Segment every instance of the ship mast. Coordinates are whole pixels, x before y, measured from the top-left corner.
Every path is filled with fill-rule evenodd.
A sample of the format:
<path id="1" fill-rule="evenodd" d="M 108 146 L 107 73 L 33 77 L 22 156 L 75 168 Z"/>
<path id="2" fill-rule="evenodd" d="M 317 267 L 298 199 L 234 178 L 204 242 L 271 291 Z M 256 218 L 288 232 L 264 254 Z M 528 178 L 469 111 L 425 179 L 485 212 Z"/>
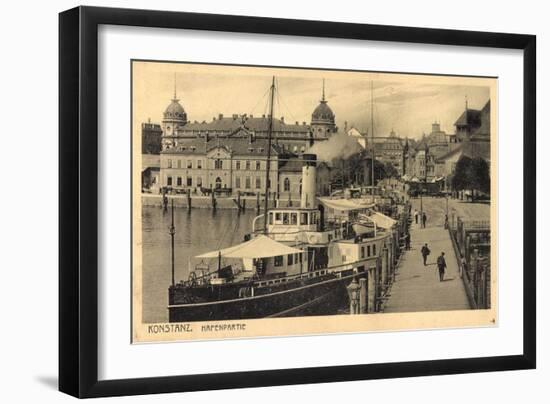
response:
<path id="1" fill-rule="evenodd" d="M 272 81 L 270 99 L 270 112 L 269 116 L 268 137 L 267 157 L 266 174 L 265 188 L 264 211 L 264 234 L 267 234 L 269 197 L 270 175 L 271 144 L 272 140 L 273 122 L 274 95 L 275 89 L 275 76 L 273 76 Z"/>
<path id="2" fill-rule="evenodd" d="M 175 259 L 174 238 L 175 234 L 174 217 L 174 201 L 172 198 L 171 203 L 171 224 L 169 228 L 169 233 L 171 237 L 171 274 L 172 286 L 175 286 Z"/>

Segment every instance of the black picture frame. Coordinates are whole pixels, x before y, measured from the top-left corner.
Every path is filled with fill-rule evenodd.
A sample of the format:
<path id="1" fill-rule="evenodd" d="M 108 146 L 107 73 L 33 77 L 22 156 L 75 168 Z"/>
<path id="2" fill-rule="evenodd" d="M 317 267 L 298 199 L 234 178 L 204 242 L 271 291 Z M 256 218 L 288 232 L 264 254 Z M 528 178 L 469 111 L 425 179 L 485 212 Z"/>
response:
<path id="1" fill-rule="evenodd" d="M 59 242 L 59 390 L 80 398 L 299 384 L 510 370 L 536 368 L 536 83 L 536 36 L 526 35 L 358 24 L 144 10 L 79 7 L 60 13 L 59 19 Z M 98 381 L 98 78 L 98 28 L 100 24 L 301 36 L 395 42 L 519 49 L 523 51 L 523 149 L 523 167 L 524 171 L 523 208 L 524 229 L 523 238 L 523 353 L 519 355 L 473 358 L 289 369 Z"/>

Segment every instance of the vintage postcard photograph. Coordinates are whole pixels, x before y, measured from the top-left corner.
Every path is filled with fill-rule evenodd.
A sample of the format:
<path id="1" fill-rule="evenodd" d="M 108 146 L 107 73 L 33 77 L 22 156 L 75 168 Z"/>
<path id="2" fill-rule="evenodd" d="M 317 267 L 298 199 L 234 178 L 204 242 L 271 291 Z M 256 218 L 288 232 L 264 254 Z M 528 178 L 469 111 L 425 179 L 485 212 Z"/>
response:
<path id="1" fill-rule="evenodd" d="M 329 334 L 337 333 L 498 326 L 496 241 L 497 177 L 497 78 L 212 64 L 137 60 L 131 62 L 132 158 L 132 343 Z"/>

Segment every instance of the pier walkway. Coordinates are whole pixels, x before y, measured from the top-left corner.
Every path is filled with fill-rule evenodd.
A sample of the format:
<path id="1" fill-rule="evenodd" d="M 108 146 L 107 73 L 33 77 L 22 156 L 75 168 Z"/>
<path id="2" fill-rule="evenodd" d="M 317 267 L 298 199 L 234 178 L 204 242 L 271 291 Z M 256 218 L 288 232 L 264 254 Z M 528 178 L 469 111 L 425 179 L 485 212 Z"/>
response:
<path id="1" fill-rule="evenodd" d="M 391 288 L 390 296 L 385 305 L 384 312 L 410 312 L 452 310 L 468 310 L 470 306 L 462 280 L 459 275 L 458 267 L 456 258 L 448 230 L 444 229 L 441 218 L 430 218 L 430 211 L 429 202 L 424 204 L 429 218 L 426 229 L 421 229 L 420 224 L 413 223 L 411 229 L 411 250 L 405 252 L 396 275 L 396 280 Z M 445 254 L 447 266 L 444 281 L 440 283 L 436 260 L 443 250 Z M 431 253 L 428 257 L 426 266 L 424 266 L 420 251 L 423 244 L 428 243 Z M 419 207 L 413 202 L 413 210 Z"/>

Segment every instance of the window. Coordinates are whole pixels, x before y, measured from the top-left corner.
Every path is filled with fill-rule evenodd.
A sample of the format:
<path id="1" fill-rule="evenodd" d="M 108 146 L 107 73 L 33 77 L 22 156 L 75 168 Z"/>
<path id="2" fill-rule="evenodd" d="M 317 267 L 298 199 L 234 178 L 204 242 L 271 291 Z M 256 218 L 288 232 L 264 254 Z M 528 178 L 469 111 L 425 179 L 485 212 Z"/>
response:
<path id="1" fill-rule="evenodd" d="M 177 177 L 176 184 L 177 186 L 181 186 L 182 184 L 182 179 L 181 177 Z"/>
<path id="2" fill-rule="evenodd" d="M 289 266 L 294 264 L 294 259 L 293 261 L 294 256 L 293 254 L 289 254 L 288 257 L 287 261 L 287 265 L 289 265 Z"/>
<path id="3" fill-rule="evenodd" d="M 299 257 L 299 262 L 302 263 L 302 253 L 298 253 Z"/>
<path id="4" fill-rule="evenodd" d="M 196 182 L 198 187 L 201 187 L 202 185 L 202 177 L 198 176 L 197 179 L 197 181 Z"/>
<path id="5" fill-rule="evenodd" d="M 364 258 L 365 256 L 365 250 L 364 246 L 361 246 L 361 258 Z"/>
<path id="6" fill-rule="evenodd" d="M 241 168 L 241 164 L 240 160 L 237 160 L 236 163 L 236 170 L 240 170 Z"/>
<path id="7" fill-rule="evenodd" d="M 271 212 L 269 212 L 269 222 L 268 222 L 270 225 L 273 224 L 273 213 Z"/>
<path id="8" fill-rule="evenodd" d="M 197 167 L 198 169 L 202 169 L 202 160 L 197 160 Z"/>
<path id="9" fill-rule="evenodd" d="M 341 258 L 342 258 L 342 262 L 346 262 L 347 258 L 346 255 L 342 255 Z"/>
<path id="10" fill-rule="evenodd" d="M 288 225 L 289 223 L 289 213 L 283 213 L 283 224 Z"/>
<path id="11" fill-rule="evenodd" d="M 284 181 L 284 190 L 285 192 L 289 192 L 290 190 L 290 180 L 287 178 L 285 178 Z"/>
<path id="12" fill-rule="evenodd" d="M 373 252 L 373 255 L 376 256 L 376 244 L 373 244 L 372 248 Z"/>
<path id="13" fill-rule="evenodd" d="M 172 168 L 172 161 L 173 160 L 169 159 L 167 161 L 167 168 Z"/>
<path id="14" fill-rule="evenodd" d="M 256 189 L 260 189 L 261 187 L 261 179 L 260 177 L 256 177 L 255 180 Z"/>
<path id="15" fill-rule="evenodd" d="M 278 223 L 279 221 L 280 223 L 281 219 L 282 216 L 280 212 L 276 212 L 275 215 L 275 219 Z"/>
<path id="16" fill-rule="evenodd" d="M 172 186 L 172 177 L 170 176 L 168 177 L 167 178 L 167 186 Z"/>
<path id="17" fill-rule="evenodd" d="M 260 170 L 261 169 L 261 165 L 260 161 L 256 161 L 256 170 Z"/>
<path id="18" fill-rule="evenodd" d="M 215 167 L 213 168 L 218 169 L 223 169 L 223 161 L 220 159 L 216 159 L 215 162 Z"/>
<path id="19" fill-rule="evenodd" d="M 177 168 L 181 168 L 181 160 L 178 159 L 177 162 Z"/>
<path id="20" fill-rule="evenodd" d="M 187 168 L 191 169 L 192 167 L 193 169 L 193 162 L 192 160 L 188 160 L 187 163 Z"/>
<path id="21" fill-rule="evenodd" d="M 251 181 L 250 177 L 246 177 L 245 180 L 245 187 L 246 189 L 250 189 L 251 187 Z"/>
<path id="22" fill-rule="evenodd" d="M 188 176 L 187 179 L 187 186 L 191 187 L 192 185 L 192 177 Z"/>
<path id="23" fill-rule="evenodd" d="M 235 182 L 235 186 L 236 188 L 240 188 L 241 186 L 241 179 L 240 177 L 236 177 Z"/>
<path id="24" fill-rule="evenodd" d="M 300 224 L 303 225 L 307 225 L 308 223 L 308 213 L 304 212 L 305 213 L 301 213 Z"/>
<path id="25" fill-rule="evenodd" d="M 290 217 L 291 219 L 291 224 L 293 225 L 297 225 L 298 217 L 297 213 L 291 213 Z"/>
<path id="26" fill-rule="evenodd" d="M 371 255 L 371 248 L 369 244 L 367 247 L 367 257 L 370 257 Z"/>
<path id="27" fill-rule="evenodd" d="M 283 265 L 283 256 L 275 256 L 274 259 L 274 265 L 275 267 L 279 267 Z"/>
<path id="28" fill-rule="evenodd" d="M 246 170 L 249 170 L 250 168 L 250 160 L 246 160 Z"/>

